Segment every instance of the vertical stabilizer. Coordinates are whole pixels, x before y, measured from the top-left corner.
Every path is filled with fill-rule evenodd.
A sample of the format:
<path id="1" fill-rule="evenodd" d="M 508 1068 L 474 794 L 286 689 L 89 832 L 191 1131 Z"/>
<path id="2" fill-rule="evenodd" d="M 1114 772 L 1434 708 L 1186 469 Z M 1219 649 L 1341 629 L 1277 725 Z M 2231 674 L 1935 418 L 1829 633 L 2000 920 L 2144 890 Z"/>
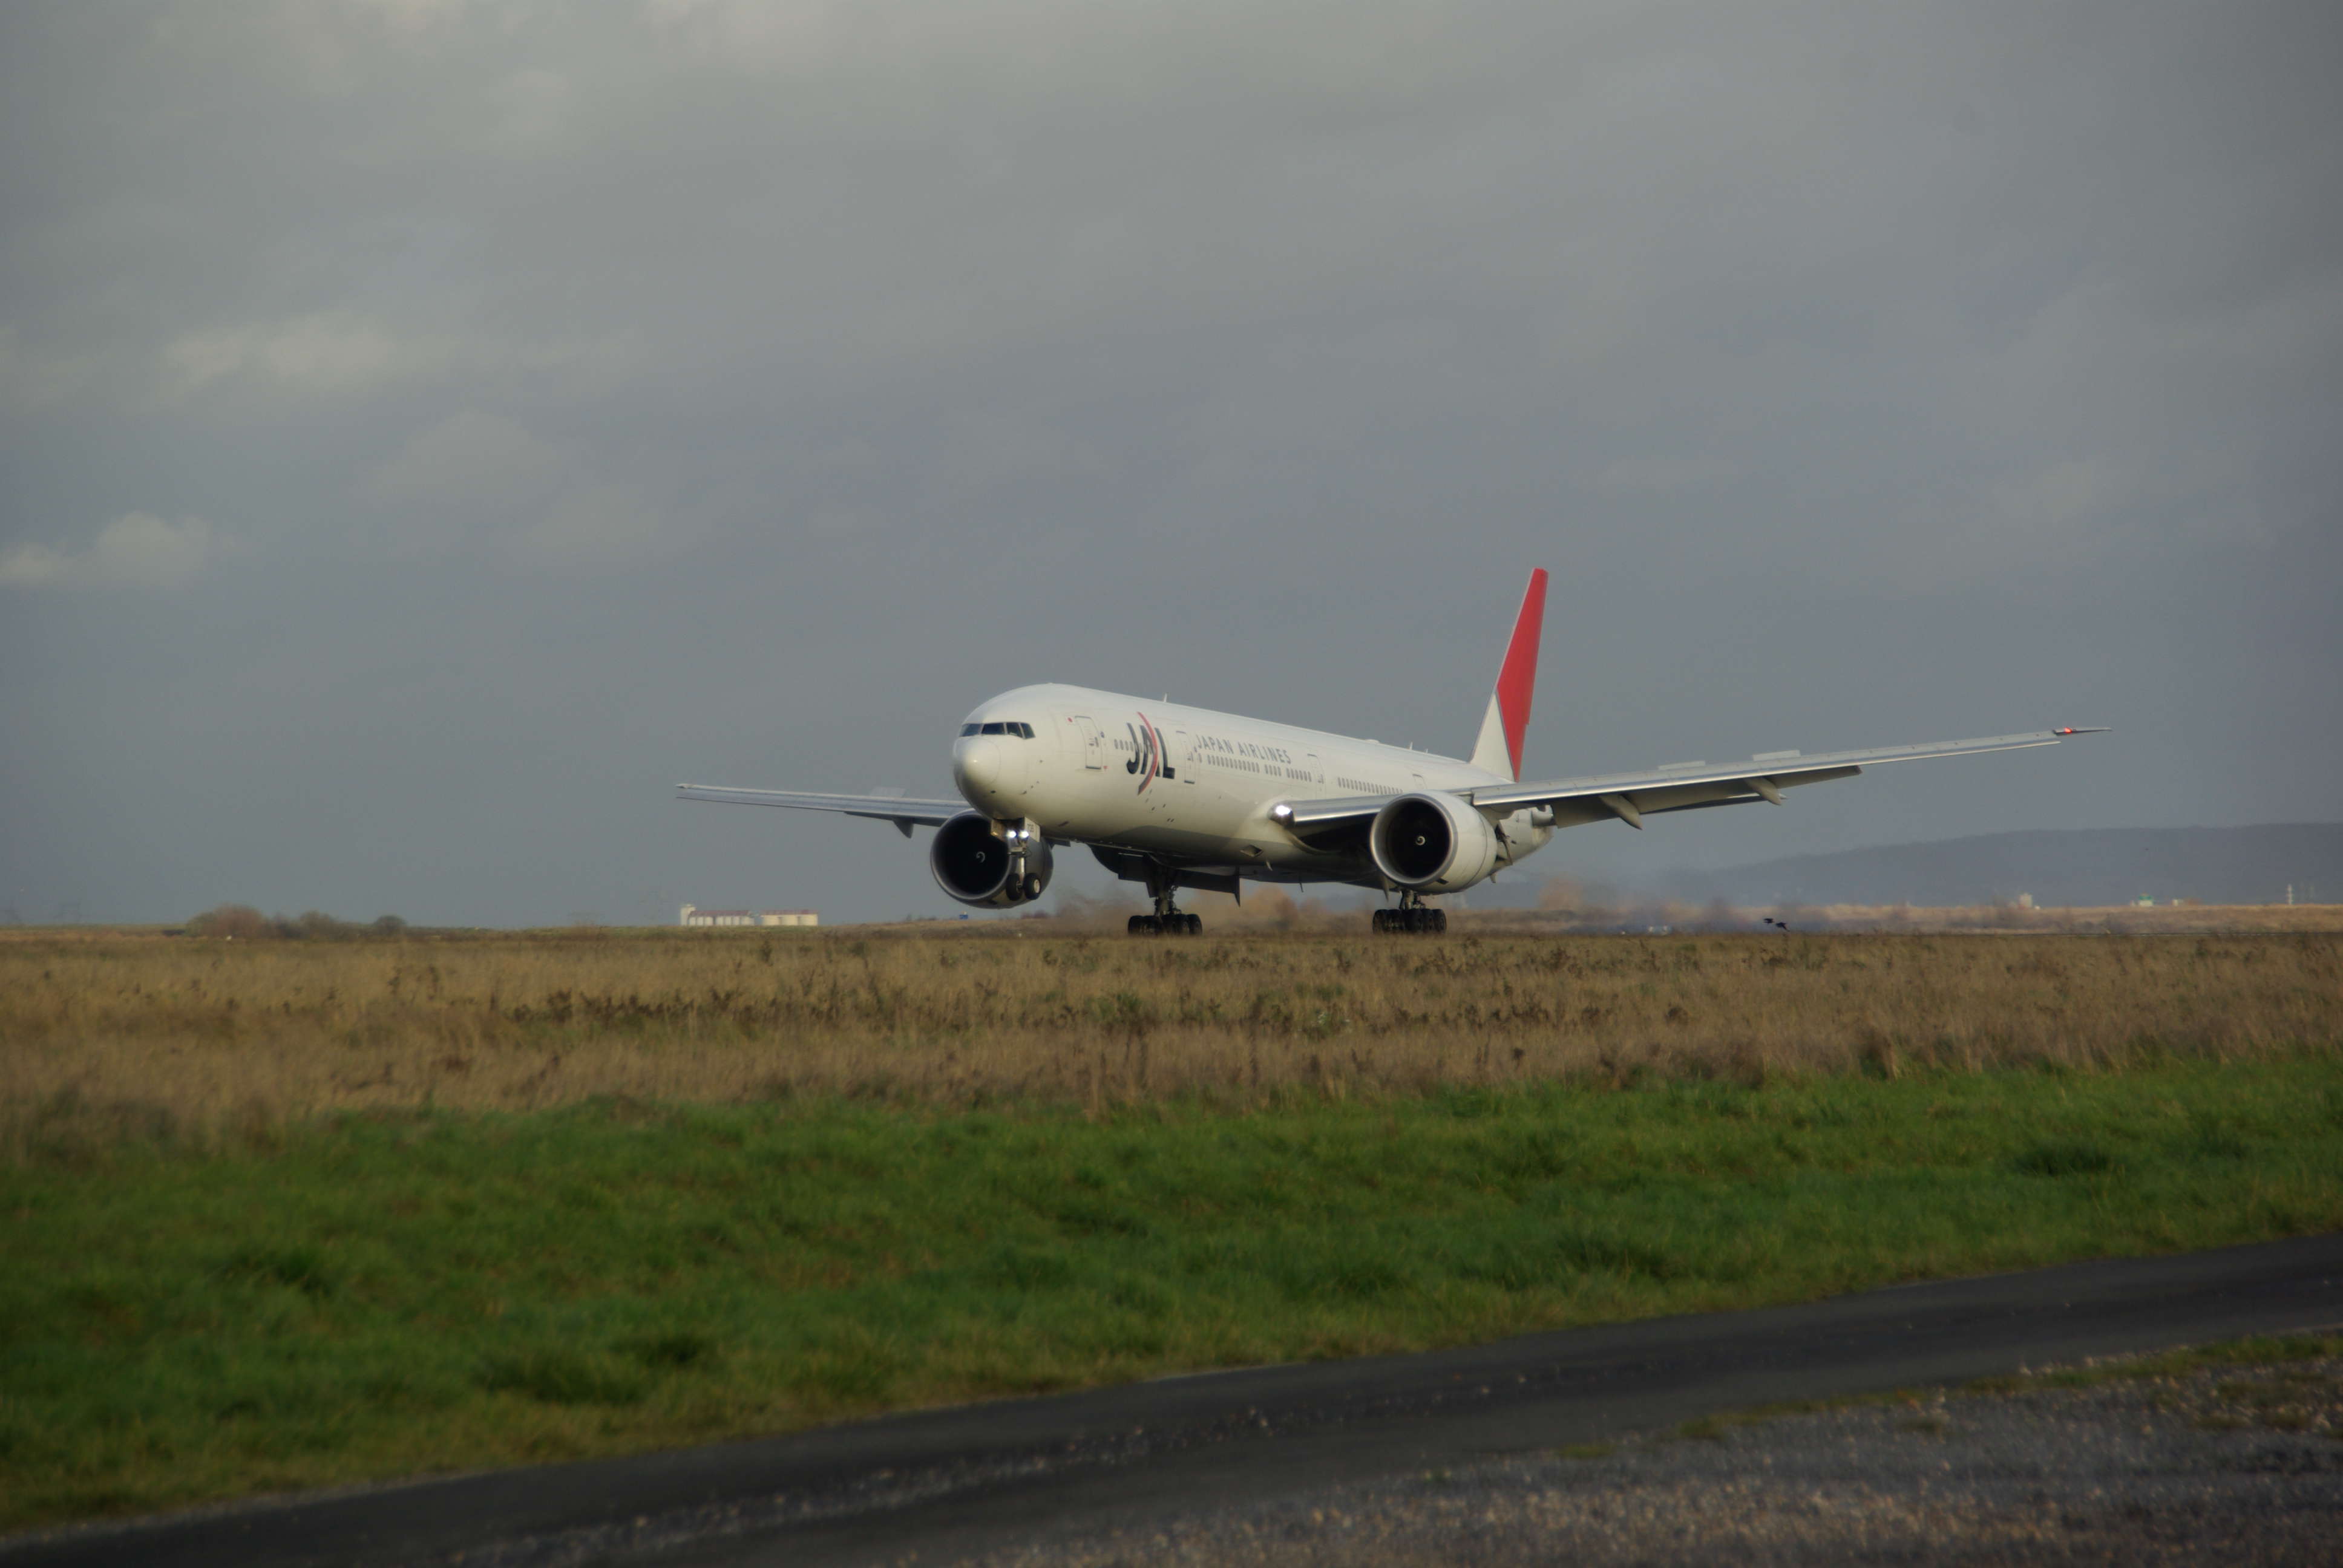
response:
<path id="1" fill-rule="evenodd" d="M 1522 751 L 1532 705 L 1547 580 L 1545 568 L 1533 569 L 1470 761 L 1477 769 L 1519 780 Z"/>

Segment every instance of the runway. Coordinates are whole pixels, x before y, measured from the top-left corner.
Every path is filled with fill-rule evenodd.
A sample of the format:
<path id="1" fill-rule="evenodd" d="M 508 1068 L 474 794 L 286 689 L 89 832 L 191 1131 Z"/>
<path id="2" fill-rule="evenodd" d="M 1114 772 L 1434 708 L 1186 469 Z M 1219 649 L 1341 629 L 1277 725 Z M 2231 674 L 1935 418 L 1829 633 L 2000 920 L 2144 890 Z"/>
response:
<path id="1" fill-rule="evenodd" d="M 2019 1273 L 1899 1286 L 1798 1306 L 1600 1326 L 1424 1354 L 1202 1373 L 1068 1396 L 912 1413 L 780 1438 L 607 1461 L 443 1478 L 0 1543 L 0 1561 L 14 1565 L 390 1563 L 655 1563 L 936 1564 L 1057 1533 L 1133 1524 L 1164 1513 L 1583 1443 L 1759 1403 L 1960 1382 L 2030 1366 L 2343 1323 L 2343 1235 L 2324 1235 L 2196 1254 L 2087 1262 Z"/>

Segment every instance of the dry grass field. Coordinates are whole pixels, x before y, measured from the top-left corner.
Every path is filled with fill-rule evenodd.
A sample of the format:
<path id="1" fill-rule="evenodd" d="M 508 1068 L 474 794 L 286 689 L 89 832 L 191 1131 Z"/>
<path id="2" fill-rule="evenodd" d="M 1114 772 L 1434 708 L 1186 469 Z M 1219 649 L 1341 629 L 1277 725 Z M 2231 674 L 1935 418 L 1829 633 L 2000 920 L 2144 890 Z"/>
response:
<path id="1" fill-rule="evenodd" d="M 0 1159 L 128 1136 L 204 1142 L 337 1112 L 413 1109 L 527 1111 L 606 1098 L 731 1104 L 818 1093 L 950 1107 L 1027 1100 L 1106 1107 L 1178 1097 L 1233 1107 L 1295 1094 L 1326 1101 L 1587 1078 L 1734 1078 L 2043 1063 L 2109 1066 L 2145 1053 L 2225 1057 L 2332 1047 L 2343 1037 L 2343 936 L 2330 933 L 1592 936 L 1506 931 L 1406 940 L 1300 930 L 1151 942 L 1040 920 L 871 931 L 577 931 L 308 941 L 228 941 L 127 932 L 21 932 L 0 944 Z"/>
<path id="2" fill-rule="evenodd" d="M 1657 925 L 1677 930 L 1759 931 L 1770 916 L 1785 920 L 1794 930 L 1911 934 L 1996 933 L 2140 935 L 2343 932 L 2343 904 L 2204 905 L 2194 901 L 2099 907 L 2032 907 L 2006 902 L 1970 906 L 1928 907 L 1846 904 L 1776 906 L 1763 910 L 1675 903 L 1621 903 L 1587 896 L 1564 878 L 1548 880 L 1538 910 L 1474 912 L 1475 929 L 1527 932 L 1539 930 L 1640 931 Z"/>

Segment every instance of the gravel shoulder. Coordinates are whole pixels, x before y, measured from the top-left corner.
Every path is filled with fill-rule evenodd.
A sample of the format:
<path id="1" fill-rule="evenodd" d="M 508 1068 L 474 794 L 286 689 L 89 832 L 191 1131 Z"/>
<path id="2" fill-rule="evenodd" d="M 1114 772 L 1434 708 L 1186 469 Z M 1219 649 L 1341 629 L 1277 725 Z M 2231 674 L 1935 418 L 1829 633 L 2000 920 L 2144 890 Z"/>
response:
<path id="1" fill-rule="evenodd" d="M 1106 1533 L 1042 1541 L 982 1560 L 990 1568 L 1103 1568 L 1107 1565 L 1246 1564 L 1996 1563 L 2334 1563 L 2343 1537 L 2343 1357 L 2147 1372 L 2169 1360 L 2034 1375 L 1989 1391 L 1933 1392 L 1798 1413 L 1716 1418 L 1617 1442 L 1396 1481 L 1308 1491 L 1241 1508 L 1200 1510 Z"/>

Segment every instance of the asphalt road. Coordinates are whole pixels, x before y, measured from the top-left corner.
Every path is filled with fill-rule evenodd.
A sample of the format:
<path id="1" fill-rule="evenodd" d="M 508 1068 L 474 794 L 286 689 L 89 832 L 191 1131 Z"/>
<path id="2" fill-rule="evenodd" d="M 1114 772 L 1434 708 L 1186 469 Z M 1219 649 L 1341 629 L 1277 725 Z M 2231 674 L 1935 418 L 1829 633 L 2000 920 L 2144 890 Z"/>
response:
<path id="1" fill-rule="evenodd" d="M 1425 1354 L 1212 1372 L 1074 1395 L 915 1413 L 782 1438 L 607 1461 L 445 1478 L 0 1543 L 5 1564 L 579 1563 L 595 1563 L 847 1564 L 948 1562 L 1056 1533 L 1099 1530 L 1176 1512 L 1591 1442 L 1751 1404 L 1946 1383 L 2041 1364 L 2343 1323 L 2343 1235 L 2327 1235 L 2190 1255 L 2091 1262 L 2020 1273 L 1900 1286 L 1803 1306 L 1608 1325 Z"/>

